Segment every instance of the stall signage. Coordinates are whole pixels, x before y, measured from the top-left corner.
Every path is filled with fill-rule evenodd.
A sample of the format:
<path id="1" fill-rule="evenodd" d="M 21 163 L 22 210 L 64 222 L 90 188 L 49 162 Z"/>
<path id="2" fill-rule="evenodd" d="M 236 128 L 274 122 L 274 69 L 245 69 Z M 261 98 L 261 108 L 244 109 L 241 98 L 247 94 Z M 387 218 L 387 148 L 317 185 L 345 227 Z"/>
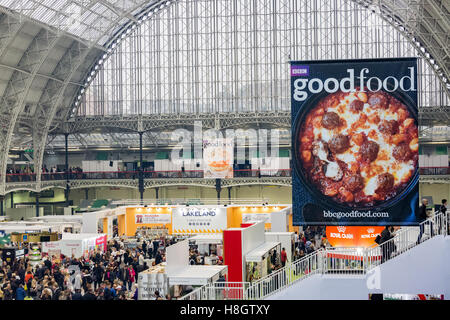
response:
<path id="1" fill-rule="evenodd" d="M 138 224 L 166 224 L 171 223 L 171 215 L 169 214 L 136 214 L 135 217 L 135 223 Z"/>
<path id="2" fill-rule="evenodd" d="M 252 222 L 257 222 L 262 221 L 266 223 L 271 223 L 271 214 L 269 213 L 243 213 L 242 216 L 242 221 L 243 223 Z"/>
<path id="3" fill-rule="evenodd" d="M 227 213 L 226 208 L 220 208 L 184 207 L 180 207 L 172 209 L 172 232 L 177 234 L 196 233 L 218 233 L 227 228 Z"/>
<path id="4" fill-rule="evenodd" d="M 96 239 L 96 245 L 104 244 L 105 242 L 105 236 L 103 236 L 101 237 Z"/>
<path id="5" fill-rule="evenodd" d="M 195 216 L 215 216 L 216 214 L 216 209 L 205 209 L 187 208 L 183 208 L 182 211 L 182 216 L 188 217 Z"/>
<path id="6" fill-rule="evenodd" d="M 382 231 L 384 227 L 378 227 L 366 226 L 362 227 L 352 226 L 326 226 L 326 233 L 328 241 L 333 247 L 369 247 L 375 244 L 374 240 Z"/>

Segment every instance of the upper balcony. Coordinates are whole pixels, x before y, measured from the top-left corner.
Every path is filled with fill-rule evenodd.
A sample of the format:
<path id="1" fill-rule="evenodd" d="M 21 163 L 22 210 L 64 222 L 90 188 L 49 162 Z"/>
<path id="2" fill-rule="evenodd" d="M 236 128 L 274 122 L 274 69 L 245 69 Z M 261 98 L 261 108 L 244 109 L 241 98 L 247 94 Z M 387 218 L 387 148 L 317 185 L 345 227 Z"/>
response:
<path id="1" fill-rule="evenodd" d="M 49 173 L 42 173 L 41 178 L 41 184 L 39 189 L 43 190 L 55 187 L 61 188 L 65 188 L 68 180 L 70 188 L 74 189 L 105 186 L 114 187 L 114 186 L 121 187 L 138 188 L 139 176 L 139 171 L 112 171 L 110 172 L 71 172 L 66 176 L 65 172 Z M 182 185 L 186 185 L 210 187 L 215 187 L 216 183 L 215 179 L 206 179 L 203 174 L 203 170 L 184 170 L 180 171 L 143 171 L 144 188 Z M 221 187 L 230 187 L 244 185 L 270 185 L 291 186 L 291 177 L 292 169 L 265 169 L 257 170 L 246 169 L 242 170 L 234 170 L 234 177 L 231 179 L 222 179 Z M 6 192 L 21 190 L 37 190 L 36 173 L 22 173 L 18 174 L 6 174 Z M 423 167 L 419 169 L 420 177 L 420 182 L 450 183 L 450 167 Z"/>

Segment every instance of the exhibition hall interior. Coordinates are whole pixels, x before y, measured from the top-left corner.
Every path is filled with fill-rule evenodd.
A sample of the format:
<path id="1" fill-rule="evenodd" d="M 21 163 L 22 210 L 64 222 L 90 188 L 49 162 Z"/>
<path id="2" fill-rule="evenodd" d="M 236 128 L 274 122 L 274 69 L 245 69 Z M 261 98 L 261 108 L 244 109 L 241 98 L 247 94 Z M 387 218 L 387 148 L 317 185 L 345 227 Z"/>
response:
<path id="1" fill-rule="evenodd" d="M 450 197 L 450 2 L 445 0 L 275 0 L 0 0 L 0 305 L 7 300 L 249 300 L 450 300 L 450 208 L 447 201 Z"/>

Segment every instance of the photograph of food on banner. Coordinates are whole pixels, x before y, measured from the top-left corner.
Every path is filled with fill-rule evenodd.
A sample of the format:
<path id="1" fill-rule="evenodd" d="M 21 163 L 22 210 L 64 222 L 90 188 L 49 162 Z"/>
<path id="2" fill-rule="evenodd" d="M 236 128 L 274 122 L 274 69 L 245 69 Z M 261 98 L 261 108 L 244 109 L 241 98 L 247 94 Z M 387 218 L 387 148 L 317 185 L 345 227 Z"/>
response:
<path id="1" fill-rule="evenodd" d="M 204 174 L 204 178 L 209 178 L 222 179 L 233 178 L 234 143 L 233 139 L 219 138 L 204 138 L 203 141 L 203 152 Z"/>
<path id="2" fill-rule="evenodd" d="M 418 177 L 417 62 L 415 58 L 399 59 L 291 62 L 292 118 L 293 190 L 294 224 L 339 225 L 378 225 L 382 224 L 417 225 L 416 211 L 418 207 Z"/>

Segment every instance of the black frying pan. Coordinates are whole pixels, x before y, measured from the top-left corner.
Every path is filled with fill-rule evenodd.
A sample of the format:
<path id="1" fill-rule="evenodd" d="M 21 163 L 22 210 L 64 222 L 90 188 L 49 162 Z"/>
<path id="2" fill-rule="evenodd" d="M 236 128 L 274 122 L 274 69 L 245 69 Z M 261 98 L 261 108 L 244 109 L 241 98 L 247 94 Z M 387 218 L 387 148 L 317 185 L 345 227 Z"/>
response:
<path id="1" fill-rule="evenodd" d="M 317 199 L 318 203 L 328 208 L 343 210 L 367 210 L 375 206 L 379 209 L 385 209 L 393 206 L 405 198 L 416 185 L 419 179 L 418 162 L 413 175 L 404 189 L 395 196 L 387 200 L 375 203 L 374 206 L 359 207 L 355 206 L 349 206 L 335 201 L 330 197 L 323 194 L 308 178 L 301 168 L 303 168 L 302 161 L 299 156 L 300 142 L 298 138 L 302 125 L 310 111 L 318 104 L 320 100 L 326 97 L 329 93 L 323 91 L 323 92 L 312 95 L 304 102 L 300 110 L 297 114 L 292 124 L 294 128 L 294 135 L 292 138 L 292 144 L 294 148 L 293 161 L 294 170 L 297 175 L 307 190 Z M 385 92 L 404 104 L 414 119 L 417 127 L 418 127 L 417 115 L 418 111 L 414 101 L 406 94 L 398 92 Z"/>

